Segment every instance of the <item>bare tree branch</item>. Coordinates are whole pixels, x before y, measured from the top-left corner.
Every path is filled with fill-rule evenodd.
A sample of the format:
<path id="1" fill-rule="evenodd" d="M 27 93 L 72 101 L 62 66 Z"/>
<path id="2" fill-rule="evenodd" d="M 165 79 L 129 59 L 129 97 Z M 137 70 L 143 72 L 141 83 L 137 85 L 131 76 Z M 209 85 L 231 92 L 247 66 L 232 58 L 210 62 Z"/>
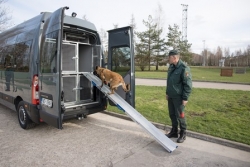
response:
<path id="1" fill-rule="evenodd" d="M 82 19 L 88 21 L 90 20 L 87 19 L 87 15 L 85 15 L 87 14 L 83 15 Z"/>
<path id="2" fill-rule="evenodd" d="M 9 0 L 0 0 L 0 32 L 1 32 L 10 26 L 10 23 L 9 25 L 11 18 L 12 20 L 12 15 L 11 17 L 9 10 L 6 6 L 3 5 Z"/>

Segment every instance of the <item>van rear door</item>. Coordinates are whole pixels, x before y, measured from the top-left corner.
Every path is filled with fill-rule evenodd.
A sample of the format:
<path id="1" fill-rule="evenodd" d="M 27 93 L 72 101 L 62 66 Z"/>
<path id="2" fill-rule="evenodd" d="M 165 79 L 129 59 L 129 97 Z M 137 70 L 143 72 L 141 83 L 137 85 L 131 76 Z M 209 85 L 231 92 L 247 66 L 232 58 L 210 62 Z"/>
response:
<path id="1" fill-rule="evenodd" d="M 52 126 L 56 127 L 61 130 L 62 126 L 62 117 L 61 100 L 62 96 L 61 87 L 61 58 L 62 36 L 62 31 L 64 12 L 65 9 L 69 9 L 66 6 L 57 10 L 50 15 L 48 19 L 46 19 L 44 23 L 41 41 L 40 63 L 39 82 L 39 87 L 40 113 L 40 117 L 43 121 Z"/>
<path id="2" fill-rule="evenodd" d="M 108 69 L 109 69 L 122 75 L 124 80 L 126 84 L 130 84 L 130 91 L 126 93 L 127 92 L 124 92 L 120 85 L 117 90 L 116 93 L 117 93 L 122 97 L 133 107 L 135 107 L 135 77 L 134 73 L 135 69 L 134 64 L 134 52 L 133 35 L 133 31 L 132 27 L 128 26 L 128 27 L 119 28 L 111 30 L 108 31 L 109 35 L 108 52 Z M 112 101 L 109 101 L 110 105 L 114 105 Z"/>

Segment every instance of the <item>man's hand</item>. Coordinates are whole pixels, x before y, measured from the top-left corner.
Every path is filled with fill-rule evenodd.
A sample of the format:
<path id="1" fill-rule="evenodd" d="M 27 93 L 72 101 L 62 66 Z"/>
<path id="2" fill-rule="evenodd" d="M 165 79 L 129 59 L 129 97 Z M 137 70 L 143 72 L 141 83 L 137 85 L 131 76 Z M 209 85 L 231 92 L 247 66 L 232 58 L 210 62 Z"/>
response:
<path id="1" fill-rule="evenodd" d="M 189 102 L 184 100 L 183 99 L 182 103 L 185 107 L 186 105 L 186 104 Z"/>

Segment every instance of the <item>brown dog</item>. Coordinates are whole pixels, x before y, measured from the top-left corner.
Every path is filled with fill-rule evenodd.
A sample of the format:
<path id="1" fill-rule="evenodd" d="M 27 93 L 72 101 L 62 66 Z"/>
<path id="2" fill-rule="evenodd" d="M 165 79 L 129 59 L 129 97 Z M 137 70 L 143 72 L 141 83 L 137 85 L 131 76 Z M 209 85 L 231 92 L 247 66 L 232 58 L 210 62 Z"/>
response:
<path id="1" fill-rule="evenodd" d="M 108 94 L 114 94 L 114 90 L 117 90 L 117 87 L 122 86 L 122 87 L 125 92 L 128 92 L 130 90 L 129 86 L 130 88 L 129 84 L 125 84 L 125 83 L 122 76 L 119 74 L 115 72 L 109 70 L 109 69 L 98 67 L 100 66 L 96 66 L 95 72 L 97 73 L 102 81 L 102 83 L 101 87 L 102 87 L 104 82 L 109 83 L 110 85 L 110 87 L 111 93 Z"/>

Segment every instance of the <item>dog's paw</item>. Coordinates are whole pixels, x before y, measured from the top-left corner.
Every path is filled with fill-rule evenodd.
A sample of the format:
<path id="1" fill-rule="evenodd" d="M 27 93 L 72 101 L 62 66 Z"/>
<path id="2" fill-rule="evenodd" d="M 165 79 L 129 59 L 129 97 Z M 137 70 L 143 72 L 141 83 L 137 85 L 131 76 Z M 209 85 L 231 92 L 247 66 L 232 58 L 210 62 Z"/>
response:
<path id="1" fill-rule="evenodd" d="M 109 95 L 115 94 L 112 92 L 108 92 L 110 93 L 106 93 Z"/>

